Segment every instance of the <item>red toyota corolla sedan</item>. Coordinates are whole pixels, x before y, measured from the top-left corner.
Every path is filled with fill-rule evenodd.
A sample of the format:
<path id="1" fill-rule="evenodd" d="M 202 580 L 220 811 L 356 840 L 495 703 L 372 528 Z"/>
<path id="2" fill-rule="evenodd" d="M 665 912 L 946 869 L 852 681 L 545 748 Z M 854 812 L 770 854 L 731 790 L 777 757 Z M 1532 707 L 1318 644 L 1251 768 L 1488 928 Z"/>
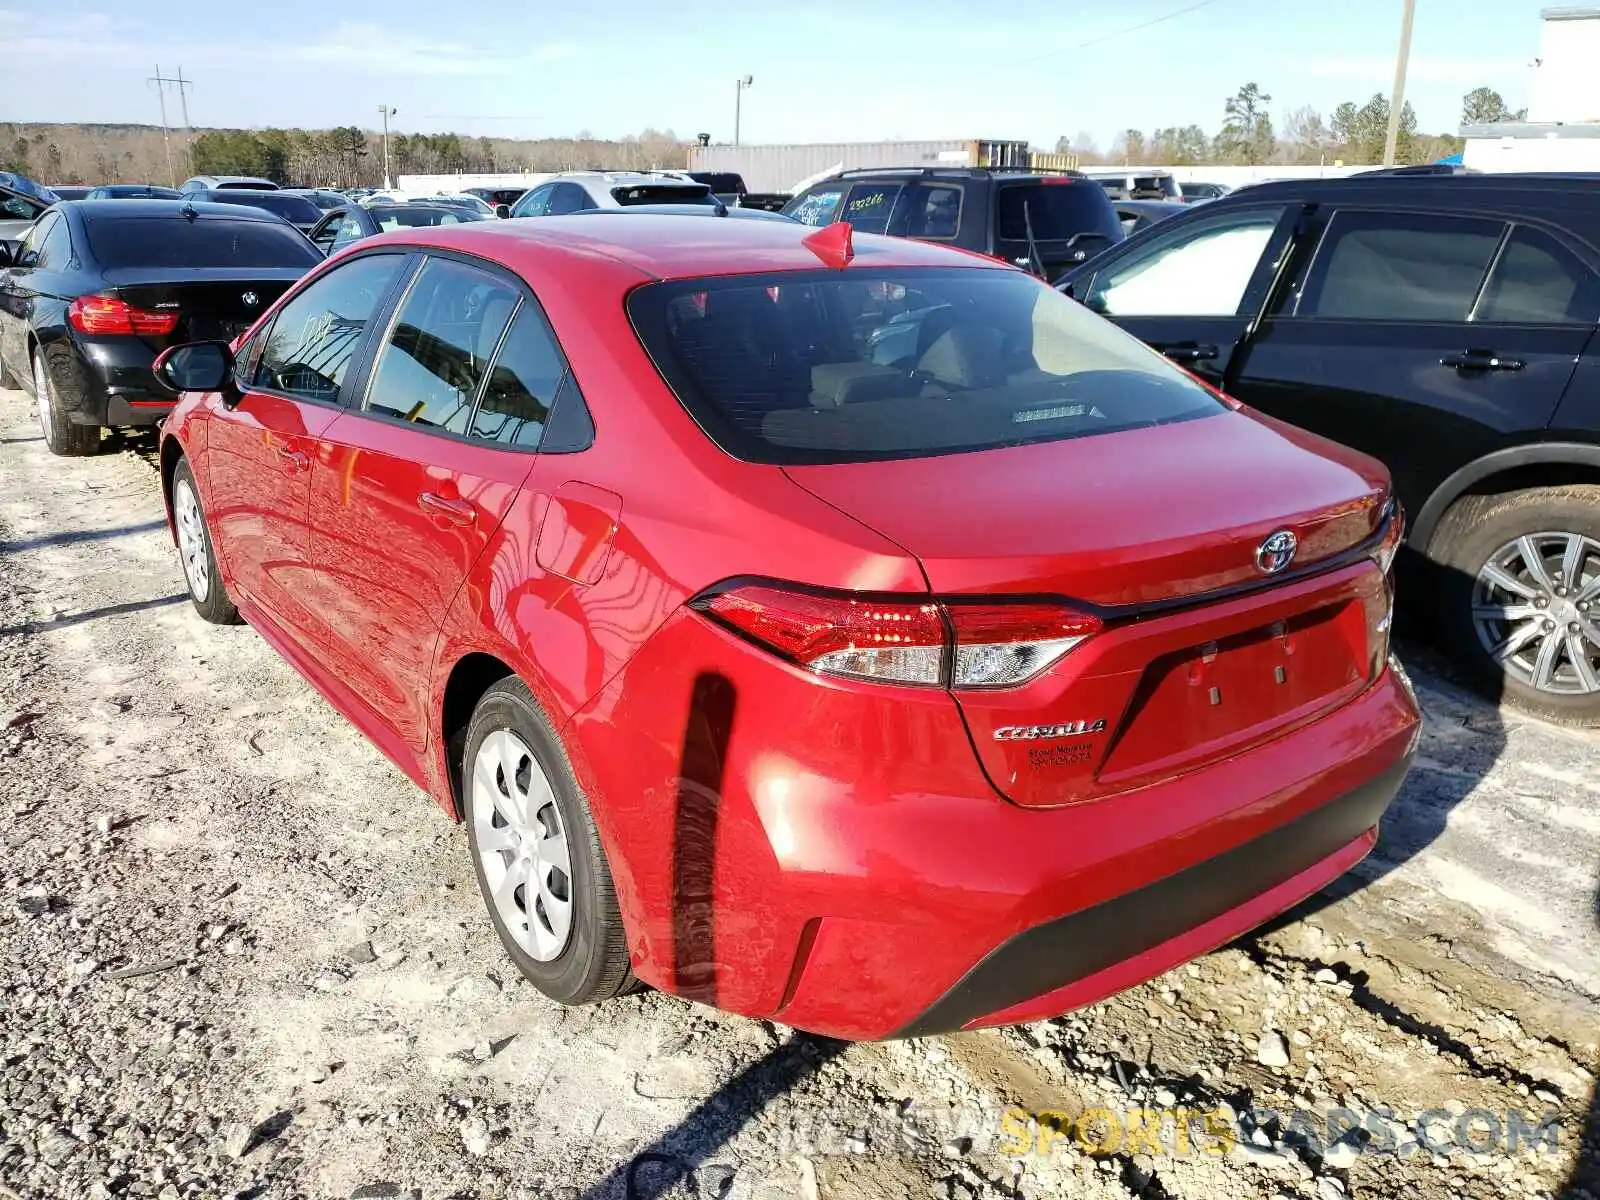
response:
<path id="1" fill-rule="evenodd" d="M 918 1035 L 1046 1017 L 1091 1002 L 1219 945 L 1320 889 L 1365 856 L 1414 753 L 1419 711 L 1389 651 L 1390 564 L 1402 529 L 1384 469 L 1372 460 L 1239 408 L 1077 304 L 1006 265 L 932 245 L 775 223 L 643 216 L 618 220 L 551 219 L 411 231 L 362 242 L 309 274 L 241 340 L 168 350 L 160 371 L 185 397 L 165 427 L 160 457 L 173 530 L 195 606 L 208 621 L 247 620 L 421 787 L 462 821 L 490 917 L 516 965 L 548 996 L 572 1004 L 617 995 L 637 981 L 731 1010 L 849 1039 Z"/>

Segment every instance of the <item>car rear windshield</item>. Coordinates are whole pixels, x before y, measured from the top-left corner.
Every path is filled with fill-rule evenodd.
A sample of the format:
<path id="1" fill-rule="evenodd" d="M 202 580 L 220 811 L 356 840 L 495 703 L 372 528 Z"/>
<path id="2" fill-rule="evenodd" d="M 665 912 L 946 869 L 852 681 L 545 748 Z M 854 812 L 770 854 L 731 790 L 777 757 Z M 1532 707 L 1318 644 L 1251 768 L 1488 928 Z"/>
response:
<path id="1" fill-rule="evenodd" d="M 983 269 L 862 270 L 853 266 L 843 271 L 812 271 L 654 283 L 631 292 L 627 307 L 636 332 L 669 385 L 707 434 L 728 453 L 751 462 L 791 465 L 911 458 L 1086 436 L 1201 417 L 1222 411 L 1220 400 L 1156 353 L 1073 301 L 1019 272 Z"/>
<path id="2" fill-rule="evenodd" d="M 172 216 L 86 219 L 85 226 L 93 258 L 105 269 L 132 268 L 207 268 L 214 267 L 269 268 L 303 267 L 321 261 L 322 256 L 293 227 L 269 221 L 201 217 L 192 221 L 176 214 Z"/>
<path id="3" fill-rule="evenodd" d="M 313 224 L 321 217 L 321 210 L 307 198 L 299 195 L 265 192 L 247 192 L 242 190 L 216 194 L 209 199 L 216 202 L 251 206 L 270 212 L 298 224 Z"/>
<path id="4" fill-rule="evenodd" d="M 616 187 L 611 190 L 611 194 L 618 204 L 624 206 L 652 204 L 696 204 L 713 205 L 716 201 L 709 188 L 702 184 L 645 184 Z"/>
<path id="5" fill-rule="evenodd" d="M 746 190 L 742 176 L 736 173 L 696 172 L 692 176 L 697 182 L 707 185 L 714 193 L 725 194 L 743 194 Z"/>
<path id="6" fill-rule="evenodd" d="M 1030 219 L 1034 240 L 1041 242 L 1069 239 L 1084 232 L 1105 233 L 1108 219 L 1115 225 L 1115 216 L 1105 191 L 1091 182 L 1062 181 L 1057 183 L 1017 184 L 1001 187 L 997 196 L 996 236 L 1002 240 L 1027 241 Z"/>

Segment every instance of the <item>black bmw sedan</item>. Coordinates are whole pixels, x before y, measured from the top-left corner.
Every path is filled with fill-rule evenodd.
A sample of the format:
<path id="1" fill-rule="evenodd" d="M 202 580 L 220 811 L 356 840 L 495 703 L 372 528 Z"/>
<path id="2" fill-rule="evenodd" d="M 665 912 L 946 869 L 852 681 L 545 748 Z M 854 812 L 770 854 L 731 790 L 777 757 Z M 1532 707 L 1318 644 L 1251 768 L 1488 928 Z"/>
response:
<path id="1" fill-rule="evenodd" d="M 166 346 L 197 340 L 232 340 L 321 257 L 301 233 L 282 219 L 247 207 L 169 200 L 88 200 L 58 204 L 39 218 L 20 241 L 0 241 L 0 386 L 20 386 L 35 397 L 46 443 L 58 455 L 86 455 L 98 450 L 102 427 L 147 425 L 161 420 L 178 398 L 157 382 L 150 365 Z"/>

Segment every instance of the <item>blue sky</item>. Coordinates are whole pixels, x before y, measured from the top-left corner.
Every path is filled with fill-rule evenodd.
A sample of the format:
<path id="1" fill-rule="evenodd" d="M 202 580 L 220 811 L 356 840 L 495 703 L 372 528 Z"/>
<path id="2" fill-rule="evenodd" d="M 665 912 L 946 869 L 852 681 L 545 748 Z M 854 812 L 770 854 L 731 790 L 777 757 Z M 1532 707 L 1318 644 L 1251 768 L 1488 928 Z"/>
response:
<path id="1" fill-rule="evenodd" d="M 737 75 L 756 77 L 744 99 L 743 138 L 750 142 L 966 137 L 1027 138 L 1040 145 L 1087 130 L 1105 148 L 1119 129 L 1196 123 L 1214 132 L 1226 97 L 1251 79 L 1271 96 L 1274 119 L 1303 104 L 1322 111 L 1390 89 L 1402 0 L 1348 0 L 1300 5 L 1276 0 L 1218 0 L 1135 33 L 1120 32 L 1184 8 L 1197 0 L 1013 0 L 993 5 L 964 0 L 805 0 L 777 5 L 768 0 L 607 0 L 579 5 L 411 0 L 352 6 L 296 0 L 263 4 L 112 5 L 105 0 L 0 0 L 0 39 L 7 76 L 0 108 L 3 120 L 157 121 L 156 95 L 145 81 L 157 64 L 196 80 L 189 104 L 195 125 L 377 125 L 380 103 L 398 107 L 394 129 L 516 136 L 621 135 L 651 127 L 730 138 Z M 1539 46 L 1539 3 L 1528 0 L 1418 0 L 1409 91 L 1424 132 L 1454 129 L 1466 90 L 1488 84 L 1520 108 Z"/>

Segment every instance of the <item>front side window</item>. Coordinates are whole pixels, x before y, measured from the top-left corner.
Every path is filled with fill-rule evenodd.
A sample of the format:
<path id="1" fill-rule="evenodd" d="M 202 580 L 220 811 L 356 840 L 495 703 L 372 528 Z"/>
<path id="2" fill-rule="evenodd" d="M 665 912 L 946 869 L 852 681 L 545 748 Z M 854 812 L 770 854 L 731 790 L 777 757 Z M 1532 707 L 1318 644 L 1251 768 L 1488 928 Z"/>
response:
<path id="1" fill-rule="evenodd" d="M 450 259 L 427 259 L 401 304 L 386 343 L 379 355 L 365 405 L 369 412 L 456 434 L 468 432 L 479 388 L 520 297 L 518 290 L 502 279 Z"/>
<path id="2" fill-rule="evenodd" d="M 470 430 L 472 437 L 498 444 L 537 448 L 556 393 L 566 373 L 566 364 L 545 321 L 534 305 L 524 303 L 517 313 L 491 371 Z"/>
<path id="3" fill-rule="evenodd" d="M 887 232 L 891 215 L 901 188 L 898 183 L 857 184 L 851 190 L 838 219 L 848 222 L 858 233 L 883 234 Z"/>
<path id="4" fill-rule="evenodd" d="M 786 214 L 803 224 L 811 226 L 822 226 L 831 222 L 843 196 L 843 188 L 839 186 L 827 186 L 812 191 L 785 208 Z"/>
<path id="5" fill-rule="evenodd" d="M 1501 323 L 1594 325 L 1600 314 L 1600 293 L 1595 274 L 1552 235 L 1526 226 L 1517 226 L 1496 262 L 1473 318 L 1475 322 Z"/>
<path id="6" fill-rule="evenodd" d="M 1332 217 L 1295 310 L 1296 315 L 1340 319 L 1465 323 L 1506 228 L 1499 220 L 1456 217 L 1430 213 L 1343 211 Z"/>
<path id="7" fill-rule="evenodd" d="M 900 270 L 853 267 L 847 272 L 809 271 L 656 283 L 632 291 L 627 309 L 643 344 L 665 379 L 707 434 L 728 452 L 748 461 L 777 464 L 828 463 L 914 457 L 1073 438 L 1225 412 L 1219 399 L 1147 347 L 1067 298 L 1019 272 L 973 268 Z"/>
<path id="8" fill-rule="evenodd" d="M 1150 241 L 1097 274 L 1085 302 L 1092 310 L 1110 316 L 1237 316 L 1250 284 L 1284 212 L 1275 207 L 1239 210 L 1184 225 Z"/>
<path id="9" fill-rule="evenodd" d="M 551 196 L 554 192 L 554 185 L 543 185 L 527 193 L 516 202 L 512 215 L 516 217 L 548 215 Z"/>
<path id="10" fill-rule="evenodd" d="M 312 401 L 337 403 L 339 391 L 371 318 L 384 299 L 406 261 L 402 254 L 385 254 L 360 257 L 338 265 L 302 290 L 277 312 L 248 385 L 269 389 Z"/>

